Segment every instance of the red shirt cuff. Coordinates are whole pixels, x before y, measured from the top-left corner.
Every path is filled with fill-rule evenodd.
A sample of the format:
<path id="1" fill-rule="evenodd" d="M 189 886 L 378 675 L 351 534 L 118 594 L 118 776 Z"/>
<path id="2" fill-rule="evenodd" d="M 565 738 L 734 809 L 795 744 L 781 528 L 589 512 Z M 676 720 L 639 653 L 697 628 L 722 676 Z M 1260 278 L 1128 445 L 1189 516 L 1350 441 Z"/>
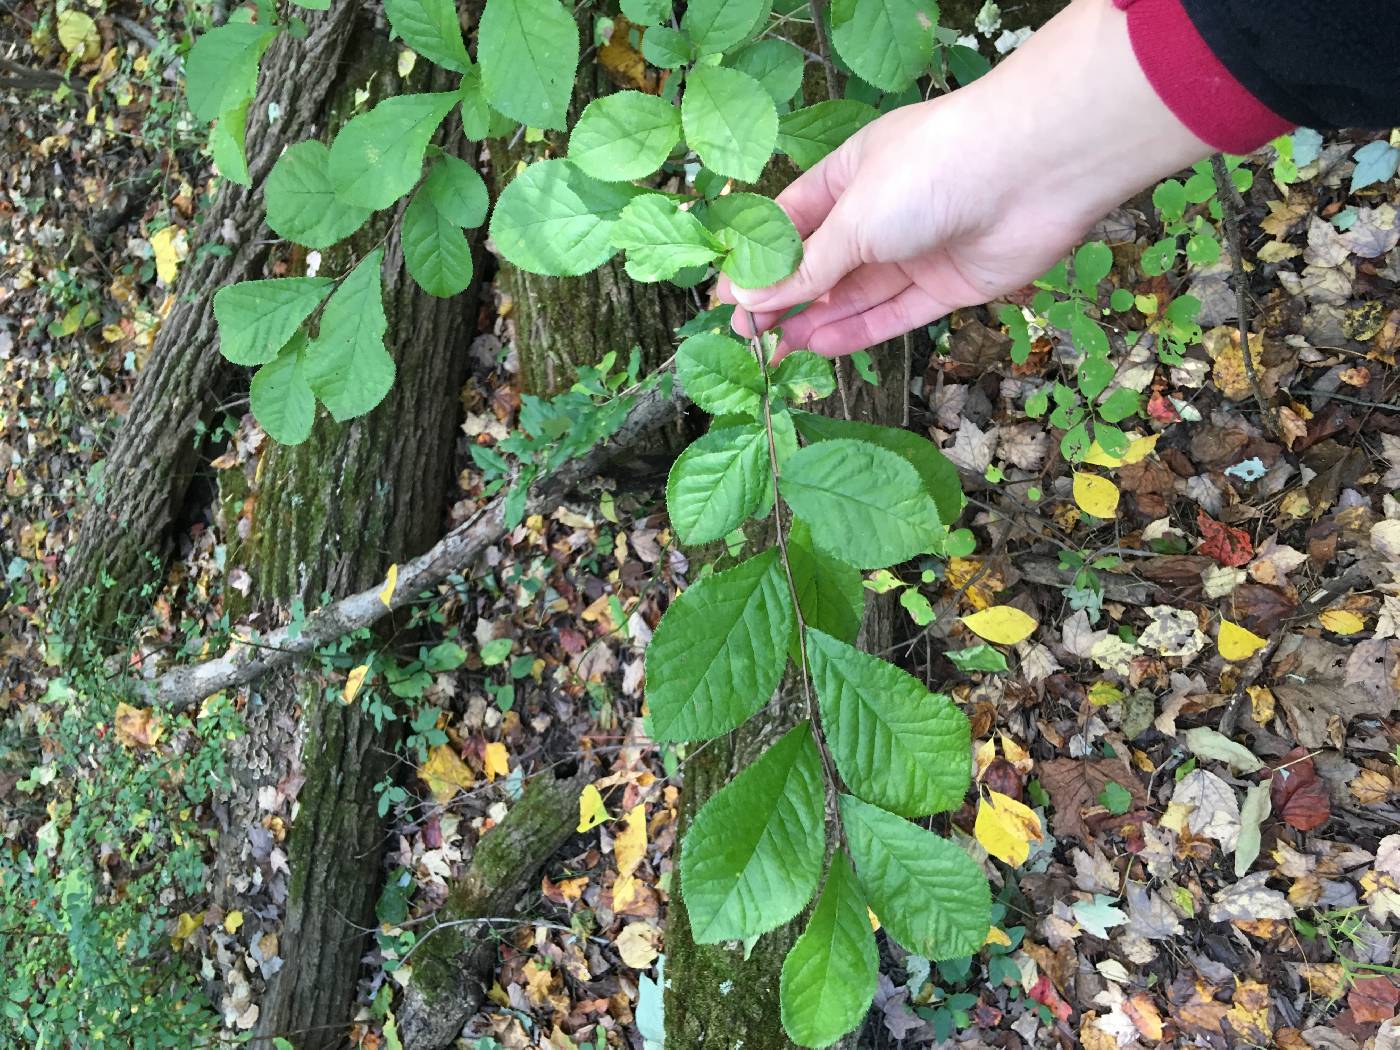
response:
<path id="1" fill-rule="evenodd" d="M 1246 154 L 1295 126 L 1269 109 L 1244 88 L 1218 59 L 1192 23 L 1179 0 L 1114 0 L 1115 6 L 1127 12 L 1130 41 L 1140 65 L 1154 91 L 1183 124 L 1211 147 L 1226 153 Z"/>

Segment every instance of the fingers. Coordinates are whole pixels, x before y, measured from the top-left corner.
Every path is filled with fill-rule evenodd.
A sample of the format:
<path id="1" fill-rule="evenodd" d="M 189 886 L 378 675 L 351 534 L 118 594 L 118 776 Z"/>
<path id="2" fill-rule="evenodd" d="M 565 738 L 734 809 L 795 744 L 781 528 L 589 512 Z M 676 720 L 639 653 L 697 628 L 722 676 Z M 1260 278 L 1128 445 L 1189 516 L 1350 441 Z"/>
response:
<path id="1" fill-rule="evenodd" d="M 821 299 L 811 304 L 807 309 L 783 322 L 783 343 L 795 348 L 804 347 L 813 331 L 878 306 L 904 290 L 911 283 L 907 274 L 896 264 L 868 264 L 859 267 L 844 277 Z"/>
<path id="2" fill-rule="evenodd" d="M 850 150 L 843 146 L 823 159 L 796 179 L 777 196 L 776 201 L 788 214 L 799 234 L 804 240 L 821 225 L 831 211 L 849 183 L 850 171 Z"/>
<path id="3" fill-rule="evenodd" d="M 738 307 L 733 314 L 731 325 L 734 331 L 739 335 L 745 338 L 751 338 L 771 328 L 781 320 L 782 312 L 763 312 L 751 313 L 742 307 Z"/>
<path id="4" fill-rule="evenodd" d="M 868 348 L 886 340 L 931 323 L 947 314 L 953 308 L 936 299 L 917 285 L 911 285 L 890 299 L 868 310 L 825 325 L 811 332 L 806 347 L 823 356 L 836 356 Z"/>

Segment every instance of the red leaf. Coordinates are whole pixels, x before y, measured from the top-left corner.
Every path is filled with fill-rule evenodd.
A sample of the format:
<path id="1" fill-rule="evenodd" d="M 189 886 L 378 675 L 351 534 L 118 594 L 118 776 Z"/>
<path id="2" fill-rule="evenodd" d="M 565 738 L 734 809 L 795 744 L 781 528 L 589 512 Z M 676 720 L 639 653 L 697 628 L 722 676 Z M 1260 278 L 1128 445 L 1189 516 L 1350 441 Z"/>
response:
<path id="1" fill-rule="evenodd" d="M 1168 424 L 1176 422 L 1181 418 L 1178 411 L 1169 398 L 1165 397 L 1158 391 L 1154 391 L 1149 400 L 1147 408 L 1150 418 L 1162 424 Z"/>
<path id="2" fill-rule="evenodd" d="M 1378 975 L 1357 978 L 1348 996 L 1348 1005 L 1356 1019 L 1363 1023 L 1377 1023 L 1389 1020 L 1396 1015 L 1397 1007 L 1400 1002 L 1400 990 L 1390 978 Z"/>
<path id="3" fill-rule="evenodd" d="M 1275 769 L 1272 776 L 1270 793 L 1273 810 L 1284 822 L 1301 831 L 1310 831 L 1325 823 L 1330 816 L 1330 797 L 1326 786 L 1317 776 L 1315 765 L 1305 749 L 1300 747 L 1294 749 L 1285 756 L 1279 768 Z"/>
<path id="4" fill-rule="evenodd" d="M 1200 552 L 1211 557 L 1224 567 L 1239 567 L 1248 563 L 1253 557 L 1253 545 L 1248 533 L 1243 530 L 1215 521 L 1203 511 L 1198 511 L 1197 523 L 1202 535 L 1202 541 L 1199 547 Z"/>
<path id="5" fill-rule="evenodd" d="M 1048 1007 L 1060 1021 L 1065 1021 L 1070 1017 L 1072 1009 L 1068 1003 L 1063 1000 L 1055 988 L 1048 975 L 1042 973 L 1029 991 L 1030 997 Z"/>

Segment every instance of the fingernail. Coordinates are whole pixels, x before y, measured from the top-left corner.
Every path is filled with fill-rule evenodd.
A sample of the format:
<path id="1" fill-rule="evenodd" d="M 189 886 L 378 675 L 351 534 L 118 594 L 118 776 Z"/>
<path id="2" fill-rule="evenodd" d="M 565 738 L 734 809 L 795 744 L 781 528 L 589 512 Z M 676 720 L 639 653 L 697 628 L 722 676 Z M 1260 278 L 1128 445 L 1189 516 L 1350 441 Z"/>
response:
<path id="1" fill-rule="evenodd" d="M 731 286 L 733 296 L 739 305 L 750 311 L 759 310 L 769 296 L 767 289 L 747 289 L 735 285 Z"/>

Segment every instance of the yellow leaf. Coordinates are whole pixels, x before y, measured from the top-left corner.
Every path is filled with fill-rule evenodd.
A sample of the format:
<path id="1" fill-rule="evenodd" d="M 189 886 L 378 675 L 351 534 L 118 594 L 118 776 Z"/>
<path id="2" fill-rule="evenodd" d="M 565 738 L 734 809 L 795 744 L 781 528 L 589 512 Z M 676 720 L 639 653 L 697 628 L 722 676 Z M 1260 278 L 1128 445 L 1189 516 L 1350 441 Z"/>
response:
<path id="1" fill-rule="evenodd" d="M 1010 946 L 1012 942 L 1008 934 L 999 927 L 994 926 L 989 929 L 984 945 Z"/>
<path id="2" fill-rule="evenodd" d="M 204 911 L 197 913 L 188 912 L 180 914 L 177 918 L 175 928 L 171 936 L 172 946 L 177 949 L 181 948 L 191 935 L 200 928 L 204 920 Z"/>
<path id="3" fill-rule="evenodd" d="M 579 822 L 576 830 L 581 833 L 589 831 L 607 820 L 609 816 L 603 801 L 601 794 L 596 786 L 590 784 L 584 787 L 579 797 Z"/>
<path id="4" fill-rule="evenodd" d="M 613 906 L 615 911 L 625 908 L 635 899 L 638 886 L 633 874 L 646 852 L 647 838 L 647 824 L 644 804 L 639 803 L 630 810 L 623 819 L 623 825 L 615 837 L 613 849 L 619 875 L 613 889 Z"/>
<path id="5" fill-rule="evenodd" d="M 1043 841 L 1043 833 L 1037 815 L 1024 804 L 997 791 L 990 791 L 980 802 L 974 828 L 975 838 L 990 854 L 1013 866 L 1023 864 L 1029 855 L 1031 842 Z"/>
<path id="6" fill-rule="evenodd" d="M 1267 644 L 1267 639 L 1261 637 L 1243 627 L 1222 618 L 1217 640 L 1218 651 L 1225 660 L 1234 662 L 1246 660 L 1256 652 Z"/>
<path id="7" fill-rule="evenodd" d="M 1319 621 L 1324 628 L 1337 634 L 1346 635 L 1354 634 L 1362 630 L 1365 626 L 1364 618 L 1353 612 L 1346 610 L 1326 610 L 1319 615 Z"/>
<path id="8" fill-rule="evenodd" d="M 355 667 L 348 673 L 342 693 L 342 699 L 347 704 L 353 701 L 363 685 L 369 669 L 368 665 L 360 665 Z"/>
<path id="9" fill-rule="evenodd" d="M 509 775 L 509 758 L 505 744 L 498 742 L 486 744 L 484 755 L 484 771 L 489 780 L 494 780 L 497 775 L 504 776 Z"/>
<path id="10" fill-rule="evenodd" d="M 974 759 L 975 779 L 979 780 L 996 757 L 996 740 L 990 739 L 976 746 L 974 750 Z"/>
<path id="11" fill-rule="evenodd" d="M 1109 682 L 1101 680 L 1094 683 L 1088 690 L 1088 697 L 1093 705 L 1101 706 L 1116 702 L 1122 699 L 1124 695 L 1123 691 Z"/>
<path id="12" fill-rule="evenodd" d="M 1073 482 L 1073 498 L 1080 509 L 1091 516 L 1103 519 L 1110 519 L 1116 516 L 1120 494 L 1116 485 L 1108 479 L 1092 474 L 1076 471 Z"/>
<path id="13" fill-rule="evenodd" d="M 93 19 L 85 13 L 71 8 L 65 10 L 58 15 L 57 26 L 57 36 L 63 48 L 82 62 L 96 57 L 100 43 L 98 30 Z"/>
<path id="14" fill-rule="evenodd" d="M 150 709 L 134 707 L 123 702 L 118 702 L 114 719 L 114 728 L 117 741 L 122 745 L 133 748 L 153 748 L 163 734 L 164 728 L 155 718 L 154 712 Z"/>
<path id="15" fill-rule="evenodd" d="M 1154 450 L 1161 434 L 1153 434 L 1133 439 L 1121 457 L 1110 455 L 1094 440 L 1084 458 L 1086 464 L 1095 465 L 1113 468 L 1137 463 L 1146 458 Z"/>
<path id="16" fill-rule="evenodd" d="M 644 969 L 650 966 L 658 956 L 657 943 L 659 931 L 648 923 L 638 922 L 626 926 L 614 942 L 622 961 L 628 966 L 637 969 Z"/>
<path id="17" fill-rule="evenodd" d="M 230 934 L 236 933 L 239 928 L 243 925 L 244 919 L 243 912 L 236 910 L 227 913 L 224 920 L 223 926 L 226 932 Z"/>
<path id="18" fill-rule="evenodd" d="M 398 568 L 396 563 L 390 566 L 387 572 L 384 586 L 379 593 L 379 599 L 387 608 L 391 606 L 392 598 L 397 584 Z"/>
<path id="19" fill-rule="evenodd" d="M 1028 638 L 1037 627 L 1037 621 L 1021 610 L 1012 606 L 999 605 L 990 607 L 961 618 L 963 623 L 979 637 L 997 644 L 1014 645 Z"/>
<path id="20" fill-rule="evenodd" d="M 443 744 L 430 748 L 428 760 L 418 769 L 419 776 L 425 781 L 435 801 L 445 803 L 452 799 L 458 791 L 470 787 L 474 782 L 474 777 L 470 769 L 451 746 Z"/>
<path id="21" fill-rule="evenodd" d="M 867 915 L 873 932 L 879 932 L 881 925 L 879 918 L 868 906 L 867 909 Z"/>
<path id="22" fill-rule="evenodd" d="M 404 48 L 400 50 L 397 60 L 397 69 L 400 77 L 406 77 L 410 74 L 414 67 L 418 56 L 415 52 L 407 48 Z"/>
<path id="23" fill-rule="evenodd" d="M 180 264 L 188 253 L 188 243 L 184 229 L 173 226 L 167 226 L 153 234 L 149 239 L 152 248 L 158 279 L 167 285 L 174 285 Z"/>

